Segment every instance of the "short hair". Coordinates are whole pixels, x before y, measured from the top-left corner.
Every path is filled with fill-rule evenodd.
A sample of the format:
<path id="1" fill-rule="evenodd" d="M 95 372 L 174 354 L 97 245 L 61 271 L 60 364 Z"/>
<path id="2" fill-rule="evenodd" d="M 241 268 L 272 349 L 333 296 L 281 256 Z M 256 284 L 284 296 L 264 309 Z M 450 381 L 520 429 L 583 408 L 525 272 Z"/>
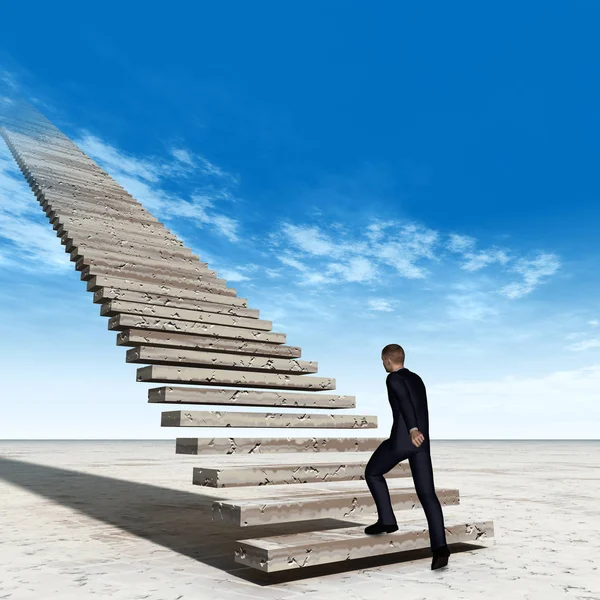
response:
<path id="1" fill-rule="evenodd" d="M 396 344 L 389 344 L 383 348 L 382 353 L 382 358 L 391 360 L 394 364 L 404 364 L 405 356 L 405 351 L 400 345 Z"/>

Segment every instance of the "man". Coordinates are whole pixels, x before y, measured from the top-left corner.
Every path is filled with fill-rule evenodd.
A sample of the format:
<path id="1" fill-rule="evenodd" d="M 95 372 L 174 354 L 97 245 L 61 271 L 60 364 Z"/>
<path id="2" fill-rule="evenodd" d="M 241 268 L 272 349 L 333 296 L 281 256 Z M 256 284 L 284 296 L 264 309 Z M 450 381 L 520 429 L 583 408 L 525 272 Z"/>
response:
<path id="1" fill-rule="evenodd" d="M 393 414 L 393 423 L 389 439 L 384 440 L 375 451 L 365 467 L 365 479 L 375 501 L 378 513 L 378 519 L 376 523 L 365 528 L 366 534 L 389 533 L 398 530 L 386 481 L 383 475 L 389 471 L 400 462 L 408 458 L 416 492 L 424 511 L 428 523 L 431 549 L 433 554 L 432 569 L 437 569 L 448 564 L 449 551 L 446 542 L 442 508 L 435 492 L 430 451 L 429 426 L 426 390 L 422 379 L 415 373 L 404 367 L 405 353 L 402 347 L 397 344 L 390 344 L 382 349 L 382 359 L 385 370 L 390 373 L 386 379 L 389 400 Z"/>

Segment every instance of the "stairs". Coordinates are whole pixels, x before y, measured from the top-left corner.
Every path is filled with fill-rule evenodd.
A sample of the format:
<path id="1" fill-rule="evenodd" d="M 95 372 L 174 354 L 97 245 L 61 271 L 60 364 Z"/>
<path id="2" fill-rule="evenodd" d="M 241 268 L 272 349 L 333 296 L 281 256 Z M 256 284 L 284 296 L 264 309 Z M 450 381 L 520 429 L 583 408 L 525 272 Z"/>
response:
<path id="1" fill-rule="evenodd" d="M 286 333 L 273 332 L 271 321 L 259 319 L 259 311 L 252 308 L 159 221 L 35 109 L 24 106 L 4 120 L 0 132 L 89 292 L 116 334 L 116 345 L 127 347 L 126 361 L 143 365 L 136 370 L 137 382 L 167 384 L 148 389 L 148 403 L 214 405 L 224 410 L 171 410 L 162 412 L 161 427 L 269 427 L 287 429 L 376 429 L 376 416 L 334 413 L 338 409 L 355 408 L 355 397 L 330 393 L 337 388 L 335 378 L 316 376 L 318 363 L 301 359 L 301 348 L 286 345 Z M 414 489 L 401 484 L 412 474 L 405 461 L 385 475 L 400 528 L 392 534 L 373 536 L 364 535 L 364 525 L 373 522 L 377 512 L 364 478 L 366 462 L 347 453 L 373 452 L 384 438 L 366 437 L 308 437 L 268 437 L 176 438 L 176 454 L 222 456 L 220 466 L 194 466 L 191 484 L 219 490 L 219 499 L 212 502 L 213 519 L 229 526 L 243 527 L 323 519 L 361 519 L 363 525 L 309 533 L 240 540 L 234 559 L 243 566 L 270 572 L 429 547 L 429 536 L 424 516 Z M 448 543 L 478 540 L 493 536 L 493 521 L 475 521 L 460 515 L 450 523 L 445 510 Z M 459 504 L 459 490 L 437 489 L 441 504 L 451 508 Z M 301 412 L 232 412 L 226 408 L 234 405 Z M 343 460 L 327 460 L 326 452 L 346 453 Z M 330 411 L 325 413 L 304 413 L 309 408 Z M 247 460 L 250 455 L 260 456 L 261 462 Z M 400 519 L 402 511 L 407 514 L 407 523 Z"/>

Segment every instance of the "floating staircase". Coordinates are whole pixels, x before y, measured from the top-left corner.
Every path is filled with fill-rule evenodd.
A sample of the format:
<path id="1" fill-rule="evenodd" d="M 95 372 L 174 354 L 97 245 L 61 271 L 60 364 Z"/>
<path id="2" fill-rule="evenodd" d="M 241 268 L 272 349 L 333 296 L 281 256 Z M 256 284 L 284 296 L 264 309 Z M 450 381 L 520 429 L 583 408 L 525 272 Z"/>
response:
<path id="1" fill-rule="evenodd" d="M 355 408 L 355 396 L 335 394 L 335 378 L 316 376 L 318 363 L 300 359 L 301 348 L 286 345 L 286 334 L 272 331 L 272 322 L 258 318 L 260 314 L 192 253 L 180 240 L 33 107 L 22 107 L 1 119 L 0 132 L 76 269 L 117 336 L 116 345 L 127 347 L 126 361 L 142 365 L 135 374 L 138 382 L 167 384 L 148 390 L 148 402 L 179 405 L 213 405 L 223 410 L 170 410 L 162 413 L 162 427 L 228 427 L 361 430 L 377 428 L 377 416 L 302 412 L 306 408 L 327 410 Z M 405 461 L 385 475 L 400 528 L 392 534 L 367 536 L 363 528 L 377 517 L 374 502 L 364 479 L 366 462 L 347 453 L 373 452 L 384 437 L 341 437 L 203 438 L 176 438 L 176 454 L 223 456 L 221 466 L 194 466 L 191 484 L 219 490 L 220 499 L 212 503 L 213 520 L 239 527 L 331 518 L 361 520 L 362 525 L 308 533 L 239 540 L 234 561 L 261 571 L 270 572 L 430 547 L 427 525 L 414 488 L 395 484 L 412 480 Z M 474 522 L 463 517 L 451 521 L 445 508 L 447 543 L 468 542 L 493 536 L 493 521 Z M 459 505 L 459 490 L 437 489 L 443 507 Z M 278 412 L 229 412 L 229 406 L 264 407 Z M 326 452 L 346 453 L 344 460 L 326 460 Z M 249 455 L 261 456 L 262 464 L 246 459 Z M 282 461 L 282 454 L 292 455 L 294 463 Z"/>

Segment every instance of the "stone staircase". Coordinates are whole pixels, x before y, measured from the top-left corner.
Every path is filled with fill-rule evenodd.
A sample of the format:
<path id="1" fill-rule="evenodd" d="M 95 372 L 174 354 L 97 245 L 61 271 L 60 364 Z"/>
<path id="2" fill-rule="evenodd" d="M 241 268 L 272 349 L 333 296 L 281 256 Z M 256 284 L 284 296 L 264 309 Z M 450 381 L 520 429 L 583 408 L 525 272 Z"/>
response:
<path id="1" fill-rule="evenodd" d="M 108 323 L 108 328 L 117 332 L 117 345 L 129 347 L 125 360 L 140 365 L 135 376 L 138 382 L 168 384 L 148 390 L 148 402 L 179 405 L 176 410 L 162 412 L 161 427 L 241 427 L 361 430 L 377 428 L 377 416 L 303 412 L 306 408 L 330 410 L 355 408 L 355 397 L 330 393 L 337 388 L 333 378 L 317 376 L 317 362 L 300 360 L 301 348 L 286 345 L 286 334 L 272 331 L 272 325 L 232 289 L 127 192 L 34 108 L 24 106 L 2 120 L 1 134 L 57 234 Z M 406 523 L 398 513 L 399 531 L 377 536 L 364 535 L 364 527 L 376 518 L 375 504 L 364 479 L 366 460 L 347 454 L 373 452 L 384 438 L 361 437 L 176 438 L 176 454 L 223 456 L 219 467 L 201 465 L 193 469 L 192 484 L 219 490 L 219 500 L 212 503 L 213 520 L 240 527 L 332 518 L 363 521 L 359 526 L 257 539 L 239 539 L 234 561 L 262 571 L 269 572 L 430 547 L 426 521 L 414 489 L 401 484 L 411 473 L 405 461 L 386 475 L 394 511 L 407 511 Z M 456 518 L 453 523 L 445 507 L 447 543 L 477 541 L 493 536 L 493 522 Z M 441 504 L 446 507 L 459 505 L 458 489 L 437 489 Z M 230 412 L 229 406 L 248 406 L 295 412 Z M 222 410 L 180 410 L 181 405 L 218 405 Z M 331 461 L 314 453 L 344 452 L 344 460 Z M 248 460 L 251 454 L 263 461 Z"/>

